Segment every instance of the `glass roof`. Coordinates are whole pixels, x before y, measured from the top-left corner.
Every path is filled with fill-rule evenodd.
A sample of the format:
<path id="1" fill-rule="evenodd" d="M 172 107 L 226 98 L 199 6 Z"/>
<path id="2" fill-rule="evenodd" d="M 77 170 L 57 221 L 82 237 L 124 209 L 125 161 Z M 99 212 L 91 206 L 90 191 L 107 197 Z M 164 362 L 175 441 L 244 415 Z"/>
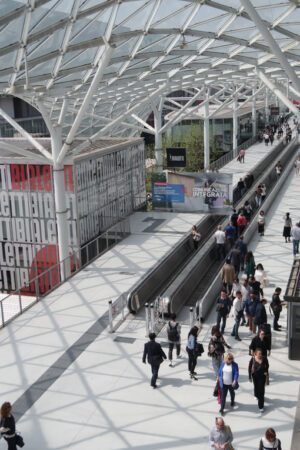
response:
<path id="1" fill-rule="evenodd" d="M 245 83 L 249 89 L 258 83 L 256 68 L 262 69 L 266 75 L 278 82 L 287 80 L 287 74 L 239 0 L 6 0 L 0 3 L 0 92 L 21 97 L 43 111 L 54 125 L 58 120 L 65 100 L 63 136 L 67 135 L 99 68 L 106 62 L 97 84 L 93 91 L 77 134 L 88 135 L 91 123 L 91 134 L 105 126 L 104 134 L 129 134 L 125 123 L 136 123 L 131 110 L 134 105 L 134 114 L 145 121 L 160 97 L 182 89 L 200 89 L 209 85 L 213 90 L 222 88 L 225 84 L 236 89 Z M 252 4 L 298 76 L 300 72 L 300 4 L 298 0 L 251 0 Z M 106 58 L 106 42 L 113 48 L 111 55 Z M 132 129 L 132 135 L 140 133 L 140 128 Z M 113 118 L 115 122 L 111 128 L 107 125 Z"/>

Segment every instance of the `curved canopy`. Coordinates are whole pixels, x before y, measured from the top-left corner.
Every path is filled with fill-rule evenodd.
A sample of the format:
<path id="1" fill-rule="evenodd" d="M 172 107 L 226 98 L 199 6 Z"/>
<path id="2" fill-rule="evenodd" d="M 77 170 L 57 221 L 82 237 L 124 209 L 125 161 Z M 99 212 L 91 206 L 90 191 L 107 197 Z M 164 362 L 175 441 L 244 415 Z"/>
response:
<path id="1" fill-rule="evenodd" d="M 291 81 L 291 87 L 296 93 L 300 91 L 297 81 L 300 68 L 300 1 L 267 0 L 146 0 L 11 0 L 0 3 L 0 92 L 20 97 L 39 108 L 49 127 L 61 122 L 63 135 L 71 143 L 75 136 L 124 135 L 130 130 L 132 135 L 141 132 L 142 123 L 162 96 L 177 90 L 186 90 L 192 95 L 204 98 L 207 86 L 213 94 L 225 88 L 229 94 L 236 90 L 260 88 L 263 75 L 277 83 Z M 75 132 L 69 135 L 75 120 Z"/>

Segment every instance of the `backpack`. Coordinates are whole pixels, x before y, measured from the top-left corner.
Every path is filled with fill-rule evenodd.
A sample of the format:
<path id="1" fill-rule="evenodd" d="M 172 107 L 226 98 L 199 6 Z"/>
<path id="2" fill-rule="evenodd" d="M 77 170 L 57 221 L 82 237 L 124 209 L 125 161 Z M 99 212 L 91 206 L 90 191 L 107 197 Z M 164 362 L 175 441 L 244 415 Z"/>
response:
<path id="1" fill-rule="evenodd" d="M 214 345 L 214 353 L 217 355 L 221 355 L 225 353 L 225 349 L 224 346 L 220 340 L 218 339 L 219 340 L 215 341 L 213 345 Z"/>
<path id="2" fill-rule="evenodd" d="M 169 321 L 168 339 L 173 342 L 175 342 L 179 341 L 180 337 L 178 330 L 178 322 L 173 328 L 171 325 Z"/>

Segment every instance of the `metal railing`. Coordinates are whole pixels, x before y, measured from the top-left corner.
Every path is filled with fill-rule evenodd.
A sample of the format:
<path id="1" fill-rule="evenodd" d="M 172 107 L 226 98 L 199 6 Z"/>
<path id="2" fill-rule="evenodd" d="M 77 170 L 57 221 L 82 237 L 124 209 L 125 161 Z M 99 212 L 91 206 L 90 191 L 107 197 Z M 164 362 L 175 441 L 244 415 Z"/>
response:
<path id="1" fill-rule="evenodd" d="M 32 274 L 34 275 L 29 283 L 22 286 L 8 295 L 0 301 L 0 328 L 4 326 L 31 306 L 42 298 L 47 295 L 89 264 L 107 251 L 112 247 L 130 234 L 130 220 L 128 216 L 93 240 L 71 254 L 64 260 L 48 268 L 32 268 Z"/>
<path id="2" fill-rule="evenodd" d="M 237 156 L 240 150 L 242 149 L 246 150 L 256 142 L 257 142 L 258 138 L 259 137 L 255 136 L 246 141 L 239 145 L 236 150 L 232 150 L 228 152 L 224 155 L 215 161 L 211 163 L 209 167 L 212 169 L 218 168 L 218 169 L 223 167 Z"/>
<path id="3" fill-rule="evenodd" d="M 155 301 L 155 302 L 150 304 L 146 303 L 145 306 L 145 317 L 146 333 L 146 337 L 148 337 L 149 333 L 153 332 L 157 335 L 161 332 L 164 327 L 168 322 L 169 319 L 166 318 L 164 314 L 165 309 L 163 303 L 163 299 L 159 297 Z M 200 330 L 201 324 L 200 317 L 197 313 L 196 308 L 192 307 L 186 307 L 186 318 L 180 321 L 180 325 L 188 325 L 190 329 L 196 323 Z"/>
<path id="4" fill-rule="evenodd" d="M 44 121 L 40 116 L 35 118 L 30 118 L 14 119 L 18 124 L 29 133 L 37 136 L 44 137 L 49 137 L 50 135 L 46 125 Z M 6 123 L 0 123 L 0 137 L 14 137 L 19 133 L 11 125 L 5 122 Z"/>
<path id="5" fill-rule="evenodd" d="M 120 296 L 114 301 L 110 300 L 108 303 L 109 319 L 109 329 L 110 333 L 111 333 L 115 332 L 120 325 L 125 319 L 129 311 L 127 307 L 127 292 L 120 294 Z"/>

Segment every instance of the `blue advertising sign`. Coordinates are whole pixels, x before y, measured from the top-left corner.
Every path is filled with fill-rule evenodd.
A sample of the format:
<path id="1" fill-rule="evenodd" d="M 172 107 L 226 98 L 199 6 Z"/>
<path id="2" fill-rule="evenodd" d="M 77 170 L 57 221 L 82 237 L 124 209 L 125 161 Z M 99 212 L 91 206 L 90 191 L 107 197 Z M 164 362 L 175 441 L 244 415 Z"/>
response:
<path id="1" fill-rule="evenodd" d="M 152 184 L 152 201 L 158 203 L 166 203 L 170 202 L 175 203 L 184 203 L 185 199 L 185 185 L 171 184 L 157 182 Z"/>

